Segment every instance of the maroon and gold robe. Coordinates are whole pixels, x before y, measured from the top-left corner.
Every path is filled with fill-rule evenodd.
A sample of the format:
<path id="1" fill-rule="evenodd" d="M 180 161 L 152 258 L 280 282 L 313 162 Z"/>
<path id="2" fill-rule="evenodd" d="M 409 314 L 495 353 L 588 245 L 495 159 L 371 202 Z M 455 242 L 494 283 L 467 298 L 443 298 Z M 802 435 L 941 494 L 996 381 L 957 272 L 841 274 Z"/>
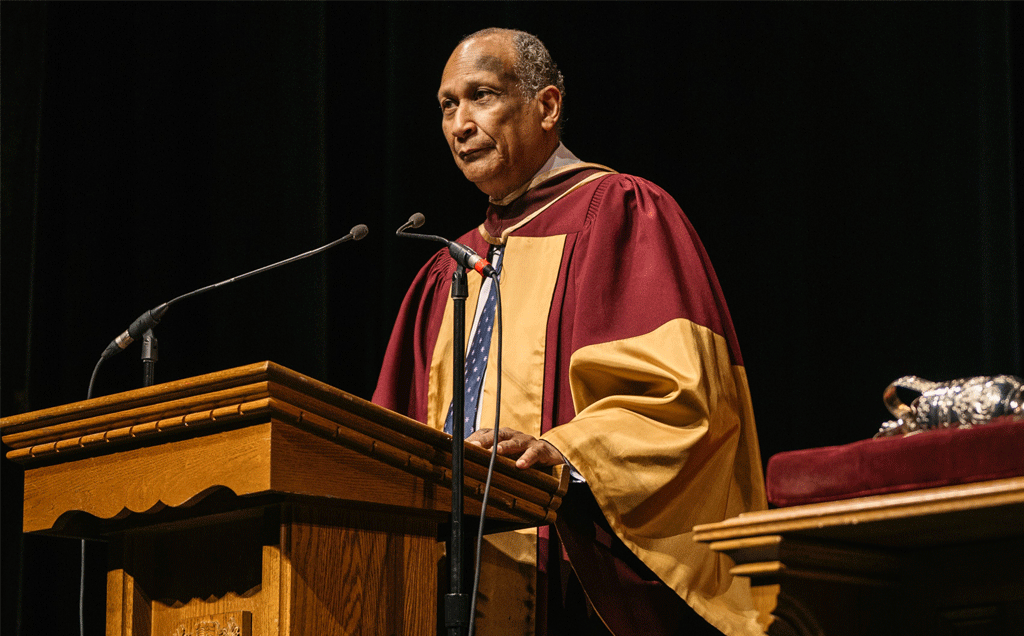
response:
<path id="1" fill-rule="evenodd" d="M 573 164 L 538 176 L 508 205 L 490 204 L 485 223 L 458 240 L 484 255 L 490 245 L 503 245 L 501 280 L 503 343 L 501 425 L 550 440 L 584 478 L 597 506 L 574 505 L 568 495 L 553 533 L 546 529 L 495 536 L 484 561 L 504 572 L 499 576 L 481 575 L 483 633 L 505 633 L 558 632 L 566 578 L 576 575 L 599 618 L 617 635 L 668 633 L 672 603 L 682 599 L 713 626 L 728 634 L 761 633 L 746 580 L 730 577 L 726 560 L 692 540 L 692 527 L 766 507 L 760 459 L 745 372 L 726 305 L 705 250 L 674 199 L 652 183 L 593 164 Z M 452 330 L 451 276 L 456 264 L 443 249 L 421 269 L 405 298 L 389 344 L 374 401 L 441 430 L 451 400 Z M 496 361 L 494 338 L 481 400 L 481 422 L 493 422 Z M 473 274 L 467 308 L 475 308 L 482 279 Z"/>

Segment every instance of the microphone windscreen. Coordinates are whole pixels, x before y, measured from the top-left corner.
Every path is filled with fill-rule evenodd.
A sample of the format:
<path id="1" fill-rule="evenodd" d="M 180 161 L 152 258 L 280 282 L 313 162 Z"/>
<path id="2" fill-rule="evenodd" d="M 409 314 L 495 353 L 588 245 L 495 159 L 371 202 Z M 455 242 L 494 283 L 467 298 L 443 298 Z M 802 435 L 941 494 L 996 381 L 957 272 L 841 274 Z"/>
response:
<path id="1" fill-rule="evenodd" d="M 352 236 L 352 240 L 358 241 L 365 237 L 368 233 L 368 227 L 364 224 L 360 224 L 355 226 L 349 231 Z"/>
<path id="2" fill-rule="evenodd" d="M 409 219 L 409 223 L 412 228 L 418 228 L 424 224 L 425 220 L 425 216 L 421 213 L 416 212 Z"/>

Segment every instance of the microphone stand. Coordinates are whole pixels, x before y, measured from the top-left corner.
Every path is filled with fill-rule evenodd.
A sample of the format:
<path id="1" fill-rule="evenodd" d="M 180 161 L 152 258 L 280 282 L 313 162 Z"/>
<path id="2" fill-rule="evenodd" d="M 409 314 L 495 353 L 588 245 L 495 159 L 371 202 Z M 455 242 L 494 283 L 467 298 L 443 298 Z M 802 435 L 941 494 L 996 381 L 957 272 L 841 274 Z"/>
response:
<path id="1" fill-rule="evenodd" d="M 452 278 L 451 295 L 454 307 L 453 326 L 453 406 L 452 429 L 452 496 L 450 532 L 450 591 L 445 600 L 445 621 L 449 636 L 461 636 L 467 633 L 470 618 L 469 595 L 463 592 L 464 549 L 463 526 L 463 493 L 465 394 L 465 308 L 468 295 L 468 282 L 465 267 L 457 266 Z"/>
<path id="2" fill-rule="evenodd" d="M 471 622 L 471 596 L 463 592 L 464 551 L 463 520 L 465 409 L 465 308 L 468 291 L 467 269 L 474 269 L 483 276 L 494 277 L 496 272 L 491 265 L 468 247 L 439 236 L 406 232 L 409 228 L 419 228 L 425 221 L 423 214 L 415 213 L 396 231 L 396 235 L 443 243 L 457 264 L 452 277 L 453 329 L 452 464 L 452 498 L 449 548 L 450 580 L 450 592 L 445 596 L 444 613 L 445 624 L 449 636 L 464 636 Z"/>
<path id="3" fill-rule="evenodd" d="M 155 368 L 158 357 L 158 342 L 153 332 L 152 327 L 144 332 L 141 347 L 142 351 L 141 356 L 143 363 L 143 381 L 142 386 L 147 387 L 152 386 L 155 382 Z"/>

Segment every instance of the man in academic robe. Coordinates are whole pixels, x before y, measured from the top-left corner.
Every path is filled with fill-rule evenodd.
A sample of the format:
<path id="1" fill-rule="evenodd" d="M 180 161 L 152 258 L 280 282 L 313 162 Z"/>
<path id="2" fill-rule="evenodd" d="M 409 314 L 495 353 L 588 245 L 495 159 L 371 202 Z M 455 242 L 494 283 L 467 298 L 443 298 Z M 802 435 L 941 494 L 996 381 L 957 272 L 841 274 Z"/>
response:
<path id="1" fill-rule="evenodd" d="M 458 168 L 490 198 L 484 223 L 457 240 L 494 262 L 501 280 L 470 278 L 467 373 L 466 422 L 452 423 L 452 273 L 458 265 L 443 249 L 420 270 L 405 298 L 389 344 L 373 401 L 441 430 L 463 424 L 470 442 L 491 448 L 498 371 L 492 284 L 499 284 L 503 308 L 499 454 L 514 458 L 519 469 L 567 464 L 574 478 L 553 527 L 491 536 L 484 550 L 476 632 L 483 634 L 750 634 L 763 633 L 746 579 L 731 577 L 727 559 L 692 541 L 692 527 L 766 507 L 760 457 L 744 368 L 726 304 L 705 251 L 679 206 L 665 191 L 645 180 L 578 160 L 561 142 L 563 78 L 538 38 L 521 32 L 490 28 L 463 39 L 445 65 L 438 94 L 444 134 Z"/>

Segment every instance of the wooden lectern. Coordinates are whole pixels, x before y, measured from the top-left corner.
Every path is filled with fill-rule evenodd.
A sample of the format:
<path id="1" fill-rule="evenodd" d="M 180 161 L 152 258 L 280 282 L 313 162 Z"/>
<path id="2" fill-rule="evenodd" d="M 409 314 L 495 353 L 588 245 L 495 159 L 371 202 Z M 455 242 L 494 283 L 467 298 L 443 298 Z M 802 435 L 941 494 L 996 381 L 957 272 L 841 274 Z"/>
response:
<path id="1" fill-rule="evenodd" d="M 131 636 L 395 634 L 435 634 L 444 543 L 438 528 L 447 523 L 451 502 L 451 436 L 270 362 L 266 362 L 2 419 L 3 441 L 12 448 L 8 456 L 25 467 L 24 532 L 105 539 L 111 543 L 106 602 L 108 636 Z M 516 469 L 512 461 L 498 457 L 486 511 L 491 530 L 527 527 L 551 522 L 567 486 L 567 473 Z M 489 453 L 472 445 L 465 448 L 465 514 L 478 516 Z"/>

